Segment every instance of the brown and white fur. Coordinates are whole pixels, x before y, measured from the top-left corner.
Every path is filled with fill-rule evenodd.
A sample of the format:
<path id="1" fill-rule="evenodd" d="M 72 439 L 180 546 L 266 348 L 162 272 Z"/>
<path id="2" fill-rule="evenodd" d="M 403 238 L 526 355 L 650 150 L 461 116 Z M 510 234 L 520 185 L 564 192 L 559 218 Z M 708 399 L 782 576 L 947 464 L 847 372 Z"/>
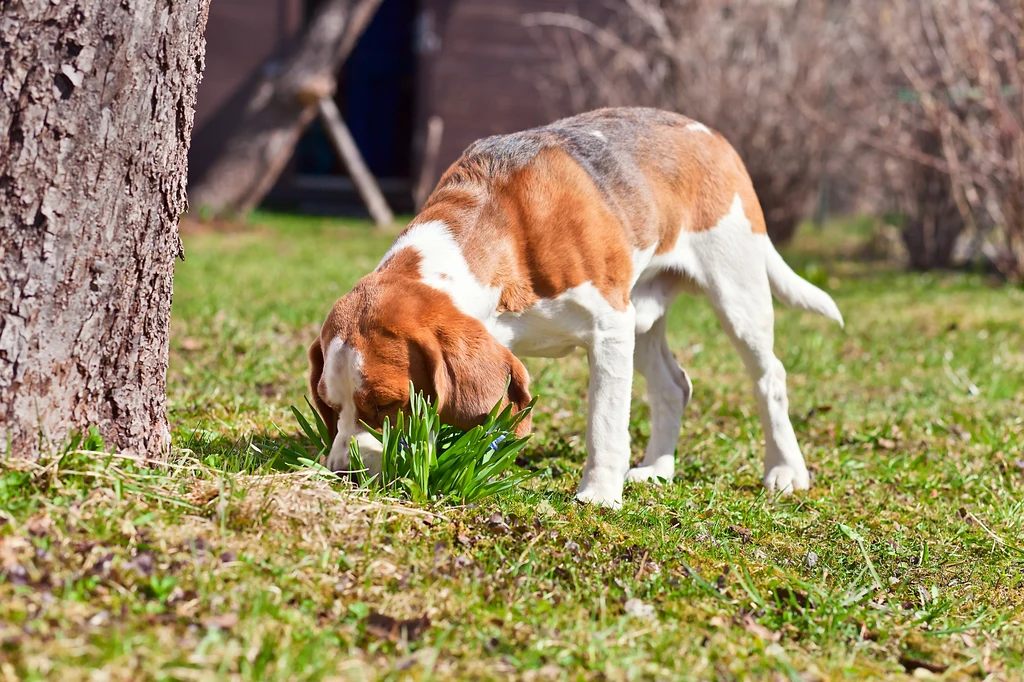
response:
<path id="1" fill-rule="evenodd" d="M 828 295 L 794 274 L 772 246 L 752 183 L 737 153 L 718 133 L 681 115 L 650 109 L 603 109 L 521 133 L 488 138 L 475 143 L 448 170 L 418 216 L 398 238 L 377 267 L 334 305 L 310 351 L 310 390 L 335 442 L 326 465 L 337 472 L 348 468 L 348 442 L 355 437 L 371 470 L 379 468 L 379 447 L 360 422 L 376 426 L 408 403 L 408 381 L 436 398 L 444 421 L 467 427 L 480 421 L 512 378 L 506 399 L 520 408 L 530 401 L 528 374 L 516 356 L 560 357 L 583 346 L 590 363 L 587 458 L 577 496 L 581 501 L 620 506 L 624 481 L 671 479 L 683 411 L 691 395 L 691 382 L 670 351 L 665 334 L 665 314 L 679 292 L 702 293 L 708 298 L 751 377 L 767 444 L 763 484 L 772 492 L 809 488 L 808 473 L 789 418 L 785 370 L 773 352 L 773 295 L 786 304 L 824 315 L 842 324 L 841 313 Z M 630 469 L 629 411 L 633 368 L 646 378 L 652 420 L 651 437 L 641 466 Z"/>

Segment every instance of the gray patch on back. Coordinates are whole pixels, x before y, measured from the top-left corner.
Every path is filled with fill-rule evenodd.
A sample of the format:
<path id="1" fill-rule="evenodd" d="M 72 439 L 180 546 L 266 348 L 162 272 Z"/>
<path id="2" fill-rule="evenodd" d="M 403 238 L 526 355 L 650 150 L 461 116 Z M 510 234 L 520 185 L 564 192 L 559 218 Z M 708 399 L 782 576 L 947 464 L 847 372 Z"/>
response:
<path id="1" fill-rule="evenodd" d="M 560 120 L 548 125 L 517 133 L 488 137 L 475 142 L 464 152 L 463 159 L 483 165 L 493 175 L 508 175 L 522 168 L 543 149 L 560 148 L 566 151 L 588 174 L 613 207 L 618 207 L 619 197 L 649 194 L 646 183 L 634 157 L 642 139 L 651 134 L 655 127 L 680 127 L 692 123 L 691 119 L 671 112 L 647 108 L 612 108 L 598 110 Z"/>

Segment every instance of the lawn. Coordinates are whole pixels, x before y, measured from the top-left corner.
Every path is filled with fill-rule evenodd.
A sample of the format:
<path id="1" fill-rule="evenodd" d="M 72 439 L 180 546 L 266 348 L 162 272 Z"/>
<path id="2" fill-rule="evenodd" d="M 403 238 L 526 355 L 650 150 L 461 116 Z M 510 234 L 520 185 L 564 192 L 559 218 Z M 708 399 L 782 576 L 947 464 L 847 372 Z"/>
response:
<path id="1" fill-rule="evenodd" d="M 243 679 L 247 680 L 396 679 L 863 679 L 885 677 L 1024 679 L 1024 294 L 969 273 L 905 274 L 854 257 L 863 232 L 849 223 L 806 229 L 786 256 L 800 271 L 832 292 L 848 323 L 843 330 L 818 317 L 778 308 L 776 350 L 789 372 L 791 411 L 813 476 L 811 492 L 786 499 L 767 498 L 760 485 L 762 437 L 749 384 L 706 302 L 684 297 L 670 315 L 671 346 L 695 383 L 681 438 L 676 480 L 661 488 L 630 484 L 620 512 L 580 506 L 572 498 L 584 458 L 586 364 L 582 353 L 557 361 L 527 361 L 538 400 L 534 435 L 521 464 L 536 474 L 516 491 L 469 507 L 417 506 L 358 491 L 309 469 L 296 469 L 282 451 L 295 446 L 298 430 L 288 406 L 304 404 L 307 347 L 333 301 L 374 265 L 391 240 L 360 223 L 257 214 L 251 226 L 225 231 L 189 231 L 176 275 L 168 391 L 175 450 L 168 466 L 148 467 L 105 453 L 96 438 L 79 439 L 63 456 L 36 464 L 0 463 L 0 679 Z M 648 412 L 639 379 L 634 388 L 633 450 L 638 459 L 649 432 Z"/>

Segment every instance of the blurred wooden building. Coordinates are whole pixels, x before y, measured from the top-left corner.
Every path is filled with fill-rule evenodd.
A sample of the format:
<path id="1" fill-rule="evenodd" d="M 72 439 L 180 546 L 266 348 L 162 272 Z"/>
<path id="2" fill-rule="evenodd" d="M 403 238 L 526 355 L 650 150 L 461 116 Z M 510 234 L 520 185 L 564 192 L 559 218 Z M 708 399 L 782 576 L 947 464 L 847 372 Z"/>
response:
<path id="1" fill-rule="evenodd" d="M 398 211 L 411 211 L 413 186 L 422 175 L 428 120 L 438 116 L 444 124 L 435 168 L 427 174 L 430 188 L 442 172 L 474 139 L 542 124 L 567 113 L 564 105 L 543 95 L 539 82 L 552 73 L 557 54 L 538 45 L 538 32 L 523 21 L 527 14 L 575 9 L 570 0 L 384 0 L 339 76 L 336 100 L 363 156 L 392 206 Z M 220 151 L 257 77 L 296 41 L 320 0 L 213 0 L 207 28 L 206 72 L 200 87 L 190 161 L 190 179 L 199 179 Z M 311 212 L 360 211 L 360 201 L 317 122 L 305 134 L 286 171 L 268 198 L 266 203 Z"/>

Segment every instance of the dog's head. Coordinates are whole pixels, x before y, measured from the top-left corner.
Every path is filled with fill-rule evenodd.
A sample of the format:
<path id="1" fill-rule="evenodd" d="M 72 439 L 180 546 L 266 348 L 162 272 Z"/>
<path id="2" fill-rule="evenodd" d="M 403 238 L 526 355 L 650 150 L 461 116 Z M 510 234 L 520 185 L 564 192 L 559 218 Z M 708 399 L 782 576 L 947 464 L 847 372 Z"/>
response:
<path id="1" fill-rule="evenodd" d="M 528 374 L 520 361 L 491 335 L 479 321 L 459 311 L 447 295 L 411 278 L 399 278 L 376 272 L 362 279 L 354 289 L 337 301 L 309 350 L 310 372 L 309 381 L 313 402 L 328 428 L 333 442 L 327 466 L 336 471 L 349 470 L 349 441 L 355 437 L 365 464 L 372 474 L 380 471 L 380 445 L 363 424 L 379 429 L 387 416 L 393 424 L 398 410 L 409 411 L 409 382 L 433 399 L 443 423 L 467 429 L 480 423 L 499 399 L 523 410 L 530 401 Z M 528 434 L 532 422 L 528 416 L 518 427 L 519 436 Z M 511 376 L 507 394 L 503 394 Z"/>

